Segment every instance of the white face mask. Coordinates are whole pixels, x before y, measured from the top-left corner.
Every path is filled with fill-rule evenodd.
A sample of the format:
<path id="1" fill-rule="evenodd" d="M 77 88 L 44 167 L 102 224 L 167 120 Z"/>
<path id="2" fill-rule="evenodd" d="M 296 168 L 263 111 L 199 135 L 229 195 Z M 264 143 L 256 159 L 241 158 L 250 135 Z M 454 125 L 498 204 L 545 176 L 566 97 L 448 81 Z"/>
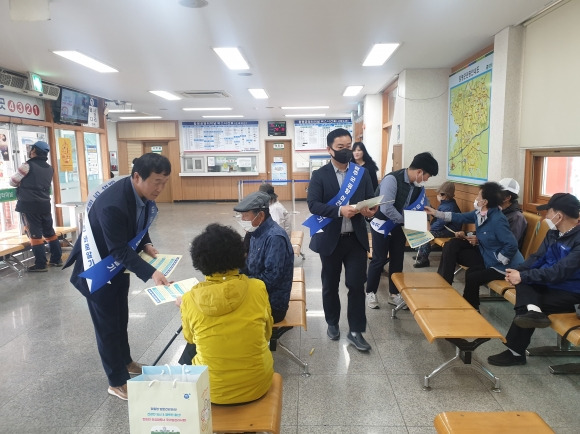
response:
<path id="1" fill-rule="evenodd" d="M 414 185 L 417 187 L 423 187 L 425 184 L 425 182 L 423 178 L 423 173 L 421 173 L 421 180 L 422 178 L 421 182 L 418 182 L 417 179 L 414 181 Z"/>
<path id="2" fill-rule="evenodd" d="M 252 232 L 256 230 L 259 226 L 254 227 L 253 225 L 253 221 L 258 217 L 258 214 L 256 214 L 256 215 L 251 221 L 243 220 L 238 220 L 239 223 L 246 232 Z"/>
<path id="3" fill-rule="evenodd" d="M 482 207 L 478 205 L 478 203 L 477 199 L 475 199 L 473 205 L 474 205 L 474 209 L 478 211 L 481 211 Z"/>
<path id="4" fill-rule="evenodd" d="M 546 219 L 546 223 L 548 224 L 550 230 L 555 230 L 557 229 L 556 225 L 553 221 L 553 219 L 557 214 L 550 219 Z"/>
<path id="5" fill-rule="evenodd" d="M 445 199 L 440 195 L 437 195 L 437 199 L 440 203 L 441 202 Z"/>

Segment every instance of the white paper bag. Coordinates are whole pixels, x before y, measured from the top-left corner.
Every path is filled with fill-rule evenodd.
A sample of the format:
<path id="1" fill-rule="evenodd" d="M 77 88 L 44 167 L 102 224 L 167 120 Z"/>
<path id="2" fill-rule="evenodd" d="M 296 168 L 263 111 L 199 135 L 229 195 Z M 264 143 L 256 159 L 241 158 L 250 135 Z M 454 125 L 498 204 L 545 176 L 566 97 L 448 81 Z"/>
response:
<path id="1" fill-rule="evenodd" d="M 211 408 L 208 370 L 207 366 L 166 366 L 143 366 L 142 375 L 132 378 L 127 382 L 128 392 L 128 404 L 130 427 L 130 432 L 134 434 L 174 433 L 187 434 L 212 434 Z"/>

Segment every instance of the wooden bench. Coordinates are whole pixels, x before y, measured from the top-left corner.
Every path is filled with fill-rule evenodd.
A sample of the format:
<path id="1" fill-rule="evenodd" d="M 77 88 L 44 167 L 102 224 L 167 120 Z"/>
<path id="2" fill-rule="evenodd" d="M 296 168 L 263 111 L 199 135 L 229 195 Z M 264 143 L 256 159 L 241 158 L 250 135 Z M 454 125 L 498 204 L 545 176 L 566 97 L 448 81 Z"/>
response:
<path id="1" fill-rule="evenodd" d="M 295 256 L 301 256 L 303 260 L 306 256 L 302 253 L 301 248 L 303 240 L 304 235 L 303 231 L 292 231 L 291 234 L 290 240 L 292 245 Z"/>
<path id="2" fill-rule="evenodd" d="M 18 273 L 18 278 L 22 277 L 22 271 L 26 268 L 18 258 L 12 254 L 23 252 L 26 248 L 25 244 L 15 243 L 11 243 L 3 239 L 0 243 L 0 260 L 10 267 L 12 269 Z M 22 268 L 19 268 L 15 265 L 18 265 Z"/>
<path id="3" fill-rule="evenodd" d="M 424 377 L 423 390 L 430 390 L 429 381 L 452 366 L 466 366 L 483 374 L 495 384 L 491 391 L 500 392 L 500 379 L 471 356 L 477 347 L 491 339 L 499 339 L 505 342 L 505 338 L 437 273 L 393 273 L 392 279 L 405 302 L 409 307 L 415 319 L 429 342 L 439 339 L 444 339 L 456 346 L 456 353 L 454 357 L 442 364 Z"/>
<path id="4" fill-rule="evenodd" d="M 306 302 L 301 300 L 290 300 L 289 307 L 283 320 L 273 325 L 277 330 L 273 331 L 272 337 L 270 341 L 270 349 L 275 352 L 278 346 L 283 350 L 283 354 L 299 365 L 302 369 L 301 375 L 308 378 L 310 375 L 308 368 L 308 364 L 302 360 L 282 343 L 279 340 L 282 335 L 293 327 L 301 327 L 305 330 L 307 330 L 306 308 Z"/>
<path id="5" fill-rule="evenodd" d="M 212 404 L 212 428 L 215 433 L 232 433 L 263 432 L 279 434 L 281 429 L 282 399 L 283 380 L 279 373 L 274 373 L 271 386 L 267 393 L 259 399 L 248 404 L 224 406 Z"/>
<path id="6" fill-rule="evenodd" d="M 305 278 L 304 269 L 303 267 L 295 267 L 293 271 L 293 282 L 297 282 L 295 281 L 301 282 L 305 282 Z"/>
<path id="7" fill-rule="evenodd" d="M 438 434 L 461 434 L 465 433 L 476 434 L 501 433 L 520 434 L 546 434 L 554 432 L 538 414 L 534 412 L 444 412 L 438 414 L 433 421 Z"/>
<path id="8" fill-rule="evenodd" d="M 77 233 L 77 228 L 75 227 L 55 227 L 55 232 L 60 240 L 62 240 L 67 243 L 70 247 L 73 247 L 74 241 L 76 241 L 76 236 L 73 236 L 72 241 L 71 241 L 65 236 L 68 234 L 72 234 L 76 235 Z"/>

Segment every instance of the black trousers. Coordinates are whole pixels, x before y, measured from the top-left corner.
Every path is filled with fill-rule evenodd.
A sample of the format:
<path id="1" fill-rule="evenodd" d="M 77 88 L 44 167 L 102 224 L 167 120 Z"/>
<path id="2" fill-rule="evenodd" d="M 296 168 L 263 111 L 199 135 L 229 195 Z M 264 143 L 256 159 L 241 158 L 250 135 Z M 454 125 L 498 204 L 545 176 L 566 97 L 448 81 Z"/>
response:
<path id="1" fill-rule="evenodd" d="M 390 238 L 388 249 L 389 261 L 388 275 L 389 281 L 389 294 L 399 294 L 398 290 L 392 281 L 391 277 L 393 273 L 401 272 L 403 271 L 404 257 L 406 238 L 402 229 L 402 226 L 396 225 L 392 230 L 389 236 Z"/>
<path id="2" fill-rule="evenodd" d="M 466 271 L 465 278 L 465 284 L 463 296 L 475 309 L 479 309 L 480 300 L 479 293 L 480 286 L 485 284 L 493 280 L 502 280 L 506 277 L 501 273 L 491 268 L 487 268 L 483 265 L 473 265 Z"/>
<path id="3" fill-rule="evenodd" d="M 580 303 L 580 293 L 576 293 L 552 288 L 542 285 L 534 285 L 520 284 L 516 286 L 516 302 L 514 307 L 516 314 L 522 314 L 526 312 L 528 304 L 533 304 L 537 306 L 547 315 L 555 313 L 571 313 L 575 311 L 575 304 Z M 521 328 L 512 323 L 506 337 L 506 346 L 521 355 L 525 354 L 525 351 L 529 345 L 535 329 L 531 328 Z"/>
<path id="4" fill-rule="evenodd" d="M 56 264 L 61 261 L 62 251 L 59 240 L 54 231 L 52 216 L 50 213 L 38 214 L 22 213 L 21 218 L 27 234 L 31 241 L 32 250 L 35 257 L 35 267 L 44 268 L 47 263 L 43 237 L 48 241 L 51 254 L 50 262 Z"/>
<path id="5" fill-rule="evenodd" d="M 468 241 L 458 238 L 453 238 L 444 244 L 440 263 L 437 271 L 449 284 L 453 284 L 454 273 L 456 268 L 456 264 L 460 264 L 467 267 L 472 267 L 478 265 L 484 265 L 483 257 L 482 257 L 478 246 L 472 246 Z"/>
<path id="6" fill-rule="evenodd" d="M 372 244 L 373 248 L 372 258 L 368 265 L 366 293 L 375 293 L 377 292 L 384 266 L 388 261 L 390 236 L 385 237 L 381 234 L 371 229 Z"/>
<path id="7" fill-rule="evenodd" d="M 337 246 L 331 256 L 320 255 L 322 266 L 321 273 L 323 306 L 327 325 L 338 325 L 341 311 L 339 292 L 340 275 L 344 263 L 345 277 L 345 284 L 348 289 L 347 298 L 348 296 L 347 316 L 350 332 L 365 332 L 366 328 L 365 297 L 365 292 L 367 252 L 359 242 L 353 232 L 351 236 L 341 236 Z"/>
<path id="8" fill-rule="evenodd" d="M 132 361 L 128 339 L 128 333 L 127 329 L 129 316 L 128 301 L 129 285 L 130 279 L 129 274 L 120 273 L 112 279 L 110 284 L 106 284 L 101 288 L 87 297 L 88 308 L 93 322 L 99 354 L 110 386 L 123 386 L 130 377 L 126 366 Z"/>

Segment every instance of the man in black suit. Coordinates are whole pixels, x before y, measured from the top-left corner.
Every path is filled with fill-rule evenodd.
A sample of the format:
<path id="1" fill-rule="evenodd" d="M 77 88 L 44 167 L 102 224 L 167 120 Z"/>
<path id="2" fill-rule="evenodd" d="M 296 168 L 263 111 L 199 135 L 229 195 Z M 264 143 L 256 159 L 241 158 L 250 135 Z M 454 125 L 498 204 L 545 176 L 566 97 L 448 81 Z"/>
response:
<path id="1" fill-rule="evenodd" d="M 310 249 L 320 255 L 322 267 L 321 271 L 323 306 L 328 327 L 327 334 L 331 340 L 338 340 L 340 336 L 339 321 L 341 308 L 339 294 L 339 284 L 343 263 L 345 271 L 345 283 L 348 290 L 348 300 L 347 315 L 349 326 L 348 341 L 361 351 L 368 351 L 371 347 L 362 335 L 366 328 L 365 299 L 364 285 L 366 281 L 367 254 L 369 247 L 367 231 L 364 217 L 371 218 L 378 209 L 365 207 L 358 211 L 351 205 L 374 196 L 371 179 L 367 171 L 352 162 L 352 136 L 346 129 L 337 129 L 330 132 L 327 137 L 327 149 L 331 157 L 331 162 L 313 172 L 308 189 L 307 203 L 312 216 L 304 223 L 311 231 Z"/>
<path id="2" fill-rule="evenodd" d="M 88 201 L 82 236 L 78 238 L 64 269 L 74 264 L 70 281 L 86 298 L 93 323 L 99 352 L 109 383 L 108 393 L 127 401 L 127 381 L 131 374 L 141 374 L 141 365 L 131 359 L 127 330 L 129 314 L 128 308 L 129 276 L 124 269 L 134 272 L 143 282 L 153 278 L 155 285 L 169 285 L 164 275 L 139 256 L 138 252 L 143 251 L 153 257 L 159 252 L 154 248 L 149 237 L 148 229 L 158 211 L 154 201 L 164 188 L 169 179 L 171 167 L 168 158 L 149 152 L 134 160 L 131 176 L 106 181 Z"/>

